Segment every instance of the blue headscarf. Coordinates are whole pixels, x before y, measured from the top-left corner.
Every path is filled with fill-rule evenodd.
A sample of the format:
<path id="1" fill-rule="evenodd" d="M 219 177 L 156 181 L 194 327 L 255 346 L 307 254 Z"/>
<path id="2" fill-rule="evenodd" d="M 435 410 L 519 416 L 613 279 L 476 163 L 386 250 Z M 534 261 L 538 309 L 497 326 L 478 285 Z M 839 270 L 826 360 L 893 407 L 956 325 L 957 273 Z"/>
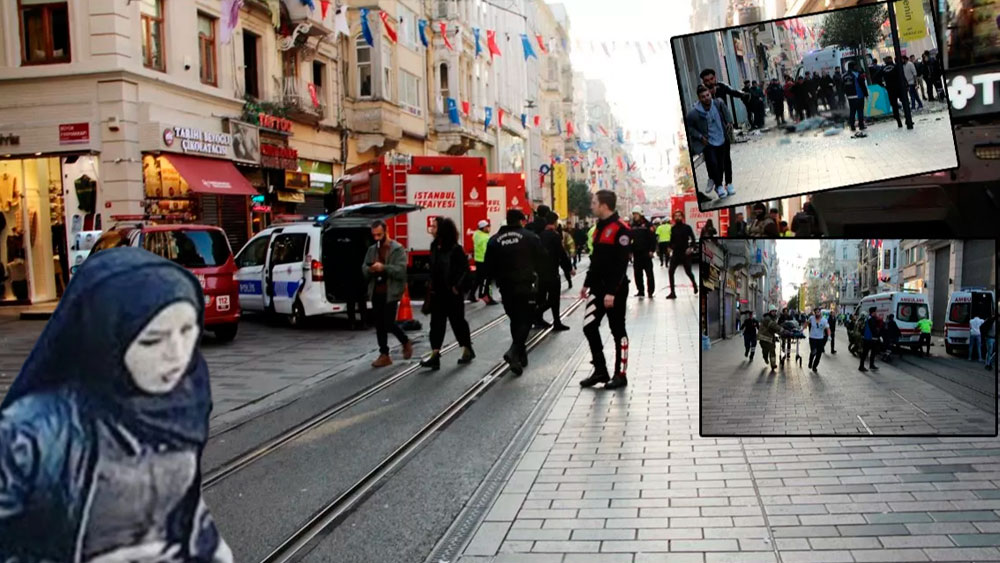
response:
<path id="1" fill-rule="evenodd" d="M 67 386 L 78 391 L 74 395 L 87 403 L 79 410 L 86 416 L 113 416 L 145 443 L 168 443 L 176 447 L 202 445 L 207 439 L 211 399 L 207 366 L 197 346 L 183 378 L 171 392 L 158 395 L 148 394 L 136 387 L 124 361 L 125 352 L 145 326 L 164 308 L 179 301 L 189 301 L 197 309 L 199 327 L 203 326 L 204 298 L 199 281 L 182 267 L 149 252 L 135 248 L 114 248 L 96 254 L 86 260 L 68 286 L 58 306 L 0 406 L 4 408 L 25 395 L 54 390 Z"/>

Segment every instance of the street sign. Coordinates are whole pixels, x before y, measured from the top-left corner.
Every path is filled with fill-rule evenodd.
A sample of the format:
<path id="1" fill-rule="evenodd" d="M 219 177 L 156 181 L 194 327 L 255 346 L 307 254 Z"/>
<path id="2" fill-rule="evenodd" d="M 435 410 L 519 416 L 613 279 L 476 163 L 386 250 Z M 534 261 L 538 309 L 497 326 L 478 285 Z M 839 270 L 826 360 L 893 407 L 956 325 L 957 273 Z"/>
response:
<path id="1" fill-rule="evenodd" d="M 917 41 L 926 37 L 927 33 L 927 29 L 925 23 L 923 4 L 921 0 L 897 0 L 895 3 L 895 10 L 900 39 L 901 42 L 908 42 Z"/>

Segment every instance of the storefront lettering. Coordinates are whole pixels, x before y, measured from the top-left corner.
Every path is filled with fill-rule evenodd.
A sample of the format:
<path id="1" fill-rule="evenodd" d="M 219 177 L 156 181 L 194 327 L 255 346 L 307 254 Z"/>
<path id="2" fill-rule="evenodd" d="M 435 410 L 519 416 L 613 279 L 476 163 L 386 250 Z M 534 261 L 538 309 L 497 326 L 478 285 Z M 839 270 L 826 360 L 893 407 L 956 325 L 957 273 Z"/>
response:
<path id="1" fill-rule="evenodd" d="M 447 191 L 424 191 L 422 192 L 417 192 L 414 197 L 414 203 L 428 209 L 437 208 L 435 209 L 456 208 L 456 193 Z"/>
<path id="2" fill-rule="evenodd" d="M 176 139 L 181 139 L 181 150 L 186 153 L 190 152 L 227 157 L 232 144 L 232 135 L 225 133 L 208 132 L 191 128 L 174 127 L 164 131 L 164 143 L 169 147 L 173 145 Z"/>
<path id="3" fill-rule="evenodd" d="M 292 121 L 264 113 L 258 113 L 258 119 L 260 127 L 277 131 L 286 132 L 291 132 L 292 128 Z"/>
<path id="4" fill-rule="evenodd" d="M 280 169 L 294 171 L 298 171 L 298 153 L 296 149 L 266 143 L 262 143 L 260 148 L 261 152 L 261 165 L 265 168 Z"/>
<path id="5" fill-rule="evenodd" d="M 0 146 L 15 146 L 20 144 L 20 138 L 18 135 L 10 134 L 0 134 Z"/>

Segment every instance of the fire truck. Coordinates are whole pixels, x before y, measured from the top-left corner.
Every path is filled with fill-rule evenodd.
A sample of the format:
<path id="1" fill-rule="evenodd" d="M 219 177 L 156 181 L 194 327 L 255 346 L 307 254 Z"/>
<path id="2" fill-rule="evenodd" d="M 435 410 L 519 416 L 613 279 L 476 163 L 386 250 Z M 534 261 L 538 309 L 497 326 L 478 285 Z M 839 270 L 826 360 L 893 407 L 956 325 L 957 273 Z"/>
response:
<path id="1" fill-rule="evenodd" d="M 505 222 L 506 212 L 511 209 L 517 208 L 522 210 L 528 218 L 533 213 L 526 194 L 525 177 L 524 173 L 497 173 L 487 175 L 487 218 L 491 226 L 491 233 L 495 234 Z"/>
<path id="2" fill-rule="evenodd" d="M 696 237 L 700 237 L 701 230 L 706 224 L 708 220 L 712 220 L 719 236 L 725 236 L 729 228 L 730 212 L 728 208 L 707 211 L 703 212 L 699 210 L 696 193 L 692 192 L 671 197 L 671 215 L 679 210 L 684 213 L 685 221 L 693 230 Z"/>

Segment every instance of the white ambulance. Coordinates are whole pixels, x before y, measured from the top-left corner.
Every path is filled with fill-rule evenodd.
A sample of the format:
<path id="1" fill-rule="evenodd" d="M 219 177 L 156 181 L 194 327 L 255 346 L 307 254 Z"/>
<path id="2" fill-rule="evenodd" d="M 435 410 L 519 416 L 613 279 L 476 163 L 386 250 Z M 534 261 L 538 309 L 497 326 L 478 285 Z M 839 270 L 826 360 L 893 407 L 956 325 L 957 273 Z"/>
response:
<path id="1" fill-rule="evenodd" d="M 996 313 L 996 299 L 994 291 L 982 288 L 963 288 L 950 294 L 945 325 L 945 342 L 946 352 L 950 354 L 960 351 L 967 352 L 969 340 L 969 320 L 975 316 L 985 320 Z"/>
<path id="2" fill-rule="evenodd" d="M 919 330 L 916 323 L 924 318 L 930 318 L 930 309 L 927 296 L 921 293 L 911 292 L 885 292 L 864 297 L 856 310 L 856 315 L 862 314 L 867 315 L 870 307 L 874 306 L 880 319 L 885 322 L 889 314 L 895 315 L 894 319 L 900 330 L 899 346 L 908 346 L 916 352 L 919 348 Z"/>

